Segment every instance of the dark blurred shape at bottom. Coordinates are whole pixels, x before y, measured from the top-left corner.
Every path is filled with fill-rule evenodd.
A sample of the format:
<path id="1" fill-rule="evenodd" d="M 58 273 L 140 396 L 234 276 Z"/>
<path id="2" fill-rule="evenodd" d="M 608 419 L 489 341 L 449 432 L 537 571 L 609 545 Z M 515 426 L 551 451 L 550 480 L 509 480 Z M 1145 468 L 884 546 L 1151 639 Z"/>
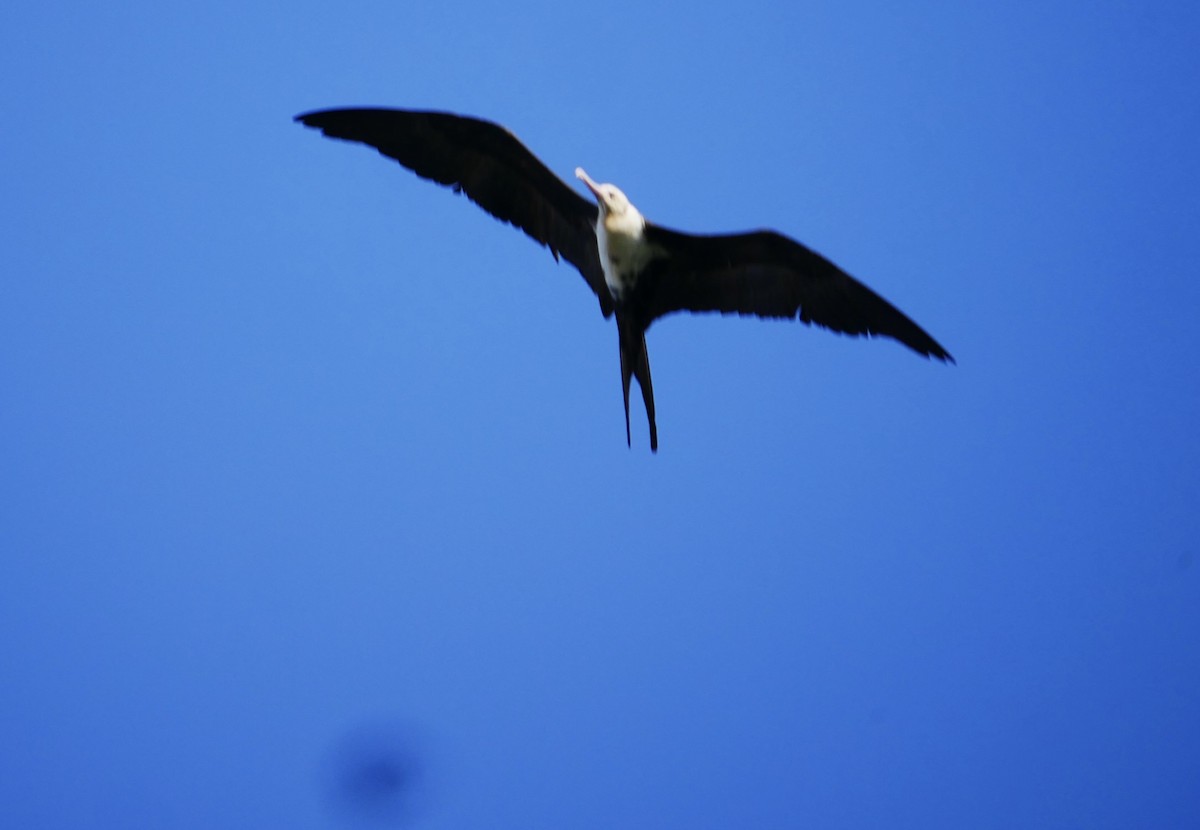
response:
<path id="1" fill-rule="evenodd" d="M 353 728 L 331 742 L 322 768 L 322 781 L 330 809 L 343 819 L 367 826 L 409 827 L 425 810 L 425 773 L 422 753 L 411 729 L 388 723 L 373 723 Z"/>

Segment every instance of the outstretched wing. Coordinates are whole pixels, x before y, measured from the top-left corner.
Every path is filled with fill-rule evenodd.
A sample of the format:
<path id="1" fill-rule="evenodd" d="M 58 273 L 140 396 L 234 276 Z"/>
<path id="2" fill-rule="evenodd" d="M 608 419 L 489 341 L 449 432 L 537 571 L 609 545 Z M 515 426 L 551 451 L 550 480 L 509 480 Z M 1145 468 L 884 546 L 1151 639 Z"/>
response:
<path id="1" fill-rule="evenodd" d="M 295 121 L 319 129 L 328 137 L 366 143 L 419 175 L 465 194 L 494 217 L 521 229 L 530 237 L 550 249 L 556 260 L 560 255 L 577 268 L 597 296 L 606 318 L 613 308 L 600 265 L 594 228 L 598 208 L 557 177 L 508 130 L 488 121 L 446 113 L 372 108 L 323 110 L 297 115 Z"/>
<path id="2" fill-rule="evenodd" d="M 953 363 L 953 358 L 940 344 L 897 308 L 816 252 L 776 232 L 762 231 L 733 235 L 691 235 L 647 223 L 647 240 L 663 252 L 641 287 L 647 323 L 675 311 L 734 313 L 772 318 L 795 318 L 845 334 L 891 337 L 922 355 Z"/>

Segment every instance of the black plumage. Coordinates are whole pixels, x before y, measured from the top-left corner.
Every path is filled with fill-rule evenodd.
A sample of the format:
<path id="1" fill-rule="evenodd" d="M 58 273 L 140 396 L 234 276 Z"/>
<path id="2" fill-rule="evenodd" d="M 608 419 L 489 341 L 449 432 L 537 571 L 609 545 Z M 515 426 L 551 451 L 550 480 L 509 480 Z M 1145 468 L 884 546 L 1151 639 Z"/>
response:
<path id="1" fill-rule="evenodd" d="M 493 216 L 516 227 L 575 266 L 595 294 L 605 317 L 617 315 L 628 442 L 629 438 L 628 394 L 631 375 L 638 380 L 648 415 L 652 449 L 658 449 L 653 395 L 644 332 L 656 319 L 676 311 L 735 313 L 770 318 L 796 318 L 843 334 L 891 337 L 923 356 L 954 362 L 949 353 L 906 315 L 815 251 L 777 232 L 763 231 L 729 235 L 692 235 L 645 222 L 636 244 L 646 247 L 647 255 L 628 266 L 612 260 L 608 272 L 624 283 L 624 290 L 609 289 L 597 239 L 608 211 L 605 188 L 641 218 L 615 187 L 588 182 L 599 203 L 587 199 L 544 166 L 511 132 L 492 122 L 447 113 L 373 108 L 325 110 L 298 115 L 296 120 L 330 137 L 367 144 L 421 176 L 465 194 Z"/>

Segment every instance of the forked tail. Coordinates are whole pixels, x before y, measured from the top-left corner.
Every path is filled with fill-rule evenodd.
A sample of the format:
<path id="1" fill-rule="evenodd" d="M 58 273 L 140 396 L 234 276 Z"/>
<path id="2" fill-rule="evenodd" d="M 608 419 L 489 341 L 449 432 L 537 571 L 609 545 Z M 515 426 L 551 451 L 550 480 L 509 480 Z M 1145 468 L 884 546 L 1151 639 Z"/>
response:
<path id="1" fill-rule="evenodd" d="M 618 312 L 617 317 L 626 430 L 627 436 L 627 445 L 631 445 L 629 406 L 630 377 L 638 379 L 648 419 L 651 450 L 656 452 L 658 444 L 652 384 L 647 350 L 644 337 L 644 329 Z"/>

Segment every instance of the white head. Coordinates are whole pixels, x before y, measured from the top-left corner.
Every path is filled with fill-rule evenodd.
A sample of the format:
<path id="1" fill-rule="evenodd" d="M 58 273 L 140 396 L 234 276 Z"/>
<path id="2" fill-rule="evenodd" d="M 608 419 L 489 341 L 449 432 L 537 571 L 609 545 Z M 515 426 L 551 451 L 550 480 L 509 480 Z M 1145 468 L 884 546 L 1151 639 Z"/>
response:
<path id="1" fill-rule="evenodd" d="M 613 184 L 599 184 L 592 180 L 581 167 L 577 167 L 575 171 L 576 177 L 582 180 L 595 197 L 603 214 L 620 217 L 629 213 L 640 215 L 622 191 Z"/>

